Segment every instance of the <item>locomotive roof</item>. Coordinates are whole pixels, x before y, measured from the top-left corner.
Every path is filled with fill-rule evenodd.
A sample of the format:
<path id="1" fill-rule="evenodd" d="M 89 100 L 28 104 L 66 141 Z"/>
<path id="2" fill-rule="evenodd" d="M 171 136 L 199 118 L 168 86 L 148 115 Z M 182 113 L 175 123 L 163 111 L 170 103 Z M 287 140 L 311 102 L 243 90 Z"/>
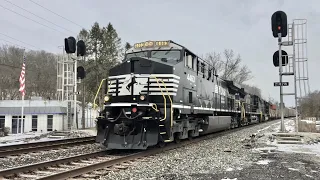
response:
<path id="1" fill-rule="evenodd" d="M 199 59 L 207 63 L 209 63 L 194 53 L 189 49 L 182 45 L 175 42 L 171 40 L 157 41 L 153 41 L 149 40 L 147 41 L 142 42 L 138 43 L 135 43 L 131 48 L 126 51 L 126 53 L 137 52 L 151 50 L 157 50 L 157 49 L 161 50 L 180 49 L 180 50 L 185 49 L 189 51 L 190 53 L 194 55 Z"/>
<path id="2" fill-rule="evenodd" d="M 171 40 L 155 41 L 148 40 L 143 42 L 137 43 L 134 44 L 133 47 L 129 48 L 126 52 L 126 54 L 129 53 L 144 51 L 153 50 L 167 50 L 176 49 L 180 50 L 185 49 L 202 61 L 208 65 L 210 65 L 211 64 L 207 61 L 203 59 L 194 53 L 189 49 L 182 45 L 175 42 Z M 217 78 L 222 79 L 220 80 L 224 81 L 233 88 L 233 89 L 238 91 L 239 93 L 243 95 L 249 94 L 251 93 L 246 92 L 244 88 L 243 88 L 238 84 L 232 81 L 225 80 L 219 77 Z"/>

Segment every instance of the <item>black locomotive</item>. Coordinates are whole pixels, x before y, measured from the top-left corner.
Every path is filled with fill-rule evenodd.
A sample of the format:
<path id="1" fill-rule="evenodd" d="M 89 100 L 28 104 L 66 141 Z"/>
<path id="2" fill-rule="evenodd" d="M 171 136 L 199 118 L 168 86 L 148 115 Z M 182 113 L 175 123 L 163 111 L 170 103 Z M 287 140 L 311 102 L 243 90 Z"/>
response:
<path id="1" fill-rule="evenodd" d="M 172 41 L 148 41 L 142 43 L 138 43 L 128 50 L 123 62 L 111 69 L 108 76 L 104 107 L 97 119 L 97 126 L 98 130 L 96 141 L 111 149 L 145 149 L 151 146 L 158 145 L 162 146 L 167 142 L 177 141 L 213 132 L 268 120 L 274 109 L 270 108 L 271 104 L 255 95 L 251 95 L 234 82 L 221 79 L 216 73 L 215 68 L 186 48 Z M 291 116 L 293 111 L 289 110 L 287 116 Z M 273 114 L 272 118 L 279 118 Z"/>

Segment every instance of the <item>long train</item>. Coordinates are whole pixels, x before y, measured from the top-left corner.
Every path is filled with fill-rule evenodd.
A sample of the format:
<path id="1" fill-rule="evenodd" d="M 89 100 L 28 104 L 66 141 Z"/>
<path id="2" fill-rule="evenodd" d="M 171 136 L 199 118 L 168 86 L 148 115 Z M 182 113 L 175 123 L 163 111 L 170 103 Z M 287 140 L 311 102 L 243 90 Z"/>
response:
<path id="1" fill-rule="evenodd" d="M 138 43 L 128 50 L 122 63 L 110 69 L 105 92 L 104 107 L 97 118 L 97 131 L 96 141 L 111 149 L 146 149 L 151 146 L 157 145 L 162 146 L 166 143 L 194 137 L 222 130 L 279 118 L 278 108 L 259 97 L 246 92 L 244 88 L 234 82 L 221 79 L 211 65 L 193 53 L 187 48 L 172 41 L 148 41 L 142 43 Z M 285 108 L 284 117 L 294 116 L 294 109 Z"/>

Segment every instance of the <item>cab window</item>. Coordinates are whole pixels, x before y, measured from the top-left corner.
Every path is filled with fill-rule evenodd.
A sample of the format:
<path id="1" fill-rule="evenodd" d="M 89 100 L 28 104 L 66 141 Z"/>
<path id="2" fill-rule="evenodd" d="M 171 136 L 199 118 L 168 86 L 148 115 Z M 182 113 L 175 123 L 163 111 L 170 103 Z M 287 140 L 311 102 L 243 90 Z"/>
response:
<path id="1" fill-rule="evenodd" d="M 172 64 L 177 64 L 180 60 L 180 51 L 178 50 L 153 50 L 155 51 L 151 51 L 151 58 L 159 59 L 160 60 L 164 62 L 166 62 Z"/>
<path id="2" fill-rule="evenodd" d="M 126 54 L 126 56 L 125 60 L 130 60 L 130 58 L 135 57 L 148 57 L 148 52 L 146 51 L 139 51 L 141 52 L 130 53 Z"/>
<path id="3" fill-rule="evenodd" d="M 184 55 L 185 63 L 185 67 L 189 68 L 190 69 L 195 70 L 195 63 L 197 59 L 197 57 L 191 53 L 186 50 Z"/>

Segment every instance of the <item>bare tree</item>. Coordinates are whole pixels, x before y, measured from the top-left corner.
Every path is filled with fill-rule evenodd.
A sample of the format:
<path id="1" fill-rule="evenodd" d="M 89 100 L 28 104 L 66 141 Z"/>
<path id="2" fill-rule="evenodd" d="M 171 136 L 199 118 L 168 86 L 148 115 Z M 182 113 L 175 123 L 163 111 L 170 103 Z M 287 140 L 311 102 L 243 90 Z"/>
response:
<path id="1" fill-rule="evenodd" d="M 303 98 L 300 102 L 300 106 L 301 112 L 302 117 L 315 117 L 319 118 L 320 116 L 320 91 L 314 91 L 307 96 Z"/>
<path id="2" fill-rule="evenodd" d="M 51 85 L 56 83 L 56 55 L 42 51 L 30 51 L 26 52 L 22 49 L 12 46 L 2 46 L 0 49 L 0 88 L 0 99 L 20 99 L 19 86 L 19 78 L 22 66 L 23 58 L 23 54 L 25 54 L 26 58 L 26 100 L 32 96 L 39 96 L 48 99 L 54 99 L 56 96 L 56 86 Z"/>
<path id="3" fill-rule="evenodd" d="M 224 57 L 224 60 L 222 60 L 221 55 L 222 54 L 214 52 L 206 54 L 205 58 L 204 59 L 210 63 L 216 70 L 216 71 L 220 76 L 222 78 L 227 80 L 231 80 L 241 84 L 246 81 L 252 79 L 251 72 L 246 65 L 241 64 L 242 60 L 240 55 L 239 53 L 236 57 L 233 50 L 231 49 L 225 49 L 223 53 Z"/>

